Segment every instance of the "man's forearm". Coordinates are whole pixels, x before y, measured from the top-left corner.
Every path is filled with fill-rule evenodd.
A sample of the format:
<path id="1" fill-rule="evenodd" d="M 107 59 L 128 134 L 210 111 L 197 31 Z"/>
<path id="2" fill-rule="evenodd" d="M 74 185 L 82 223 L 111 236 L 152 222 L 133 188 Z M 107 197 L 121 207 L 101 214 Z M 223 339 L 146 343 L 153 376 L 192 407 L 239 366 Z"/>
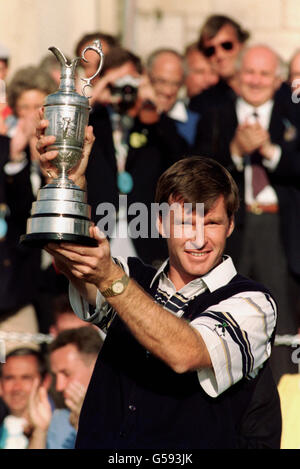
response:
<path id="1" fill-rule="evenodd" d="M 108 298 L 109 303 L 117 312 L 120 317 L 127 325 L 135 337 L 145 348 L 165 362 L 175 371 L 179 373 L 211 366 L 210 358 L 205 344 L 200 334 L 185 321 L 175 316 L 156 303 L 136 282 L 131 279 L 125 291 L 120 295 Z M 105 285 L 100 285 L 100 291 L 107 287 L 107 281 Z"/>

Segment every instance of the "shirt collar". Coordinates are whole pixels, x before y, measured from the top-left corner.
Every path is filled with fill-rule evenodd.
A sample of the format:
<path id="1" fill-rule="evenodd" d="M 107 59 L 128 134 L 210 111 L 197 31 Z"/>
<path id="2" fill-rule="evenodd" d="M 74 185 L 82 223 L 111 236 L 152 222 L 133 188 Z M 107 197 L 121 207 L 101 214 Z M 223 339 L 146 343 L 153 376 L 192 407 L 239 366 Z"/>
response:
<path id="1" fill-rule="evenodd" d="M 225 285 L 229 283 L 232 278 L 237 274 L 235 267 L 232 260 L 230 256 L 224 256 L 222 262 L 217 266 L 209 272 L 202 277 L 202 279 L 207 286 L 211 293 L 212 292 Z"/>
<path id="2" fill-rule="evenodd" d="M 237 273 L 231 257 L 227 256 L 223 256 L 223 261 L 217 266 L 209 272 L 203 276 L 193 280 L 188 285 L 198 283 L 202 285 L 203 281 L 211 293 L 214 291 L 230 282 L 230 281 Z M 162 274 L 167 276 L 166 269 L 169 262 L 168 258 L 160 267 L 157 271 L 151 282 L 150 287 L 151 288 L 158 277 L 159 278 Z"/>
<path id="3" fill-rule="evenodd" d="M 249 115 L 252 114 L 255 109 L 257 111 L 259 115 L 264 114 L 266 114 L 270 112 L 274 103 L 275 102 L 271 99 L 261 105 L 257 107 L 253 106 L 246 102 L 243 98 L 239 97 L 237 101 L 237 106 L 245 112 L 249 112 Z"/>
<path id="4" fill-rule="evenodd" d="M 168 113 L 168 116 L 173 119 L 182 122 L 187 122 L 188 118 L 186 107 L 183 101 L 179 100 L 178 100 L 171 109 Z"/>

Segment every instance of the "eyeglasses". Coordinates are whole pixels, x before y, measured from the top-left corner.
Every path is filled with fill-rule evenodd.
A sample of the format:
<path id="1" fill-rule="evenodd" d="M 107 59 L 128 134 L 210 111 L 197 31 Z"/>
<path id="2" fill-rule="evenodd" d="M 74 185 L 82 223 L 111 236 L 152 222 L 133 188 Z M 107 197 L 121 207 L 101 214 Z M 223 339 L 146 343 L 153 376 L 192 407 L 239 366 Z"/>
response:
<path id="1" fill-rule="evenodd" d="M 210 46 L 203 49 L 203 52 L 206 57 L 212 57 L 215 53 L 216 51 L 216 46 Z M 233 49 L 233 42 L 229 41 L 223 41 L 225 42 L 221 42 L 217 47 L 220 46 L 224 49 L 224 50 L 229 51 Z"/>

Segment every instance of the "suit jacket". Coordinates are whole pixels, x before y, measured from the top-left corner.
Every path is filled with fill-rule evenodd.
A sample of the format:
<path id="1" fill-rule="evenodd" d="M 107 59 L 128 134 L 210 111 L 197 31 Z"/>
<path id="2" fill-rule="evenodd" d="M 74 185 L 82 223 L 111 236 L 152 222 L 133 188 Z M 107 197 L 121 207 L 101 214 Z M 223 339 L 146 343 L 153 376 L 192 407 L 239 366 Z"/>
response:
<path id="1" fill-rule="evenodd" d="M 5 164 L 8 160 L 9 154 L 9 146 L 10 140 L 7 136 L 0 135 L 0 203 L 5 203 L 5 196 L 4 183 L 5 185 L 4 177 L 3 168 Z"/>
<path id="2" fill-rule="evenodd" d="M 270 183 L 275 190 L 278 198 L 282 237 L 289 266 L 293 274 L 300 275 L 300 214 L 300 129 L 292 114 L 288 112 L 288 107 L 284 108 L 280 100 L 275 100 L 270 121 L 269 130 L 272 142 L 280 146 L 282 153 L 280 161 L 277 167 L 274 171 L 267 170 Z M 244 173 L 236 170 L 230 154 L 229 146 L 238 124 L 235 108 L 235 100 L 231 100 L 222 106 L 213 108 L 199 124 L 196 144 L 194 149 L 195 153 L 215 158 L 231 172 L 239 187 L 242 203 L 244 194 Z M 236 218 L 237 229 L 228 244 L 232 250 L 233 258 L 238 255 L 241 238 L 239 234 L 243 228 L 244 212 L 243 202 Z"/>
<path id="3" fill-rule="evenodd" d="M 184 156 L 187 148 L 187 142 L 177 134 L 175 124 L 171 119 L 163 115 L 157 124 L 146 125 L 136 119 L 128 137 L 128 152 L 125 170 L 131 174 L 133 181 L 133 188 L 127 198 L 127 207 L 136 202 L 144 203 L 148 210 L 148 226 L 150 231 L 151 219 L 150 215 L 151 203 L 154 202 L 156 185 L 159 177 L 164 171 L 176 161 Z M 90 117 L 90 123 L 93 127 L 96 139 L 91 154 L 86 173 L 88 193 L 88 200 L 92 208 L 92 218 L 97 223 L 101 217 L 96 214 L 98 203 L 109 202 L 118 210 L 119 204 L 119 190 L 117 186 L 117 167 L 112 132 L 112 127 L 107 108 L 97 104 Z M 149 263 L 162 260 L 167 256 L 167 247 L 165 241 L 161 238 L 145 238 L 137 237 L 133 242 L 138 255 L 144 262 Z M 146 137 L 139 143 L 134 143 L 130 137 L 134 134 Z M 135 217 L 128 215 L 128 223 Z"/>
<path id="4" fill-rule="evenodd" d="M 29 216 L 31 207 L 34 197 L 32 190 L 30 178 L 30 164 L 27 164 L 23 170 L 13 176 L 9 176 L 5 174 L 2 167 L 0 170 L 1 178 L 3 182 L 2 189 L 3 197 L 10 210 L 10 214 L 6 218 L 8 226 L 7 236 L 0 241 L 0 310 L 1 320 L 10 315 L 22 307 L 33 302 L 36 297 L 40 272 L 40 257 L 41 253 L 40 249 L 33 249 L 19 245 L 19 237 L 26 232 L 26 221 Z M 8 152 L 6 156 L 8 160 Z"/>

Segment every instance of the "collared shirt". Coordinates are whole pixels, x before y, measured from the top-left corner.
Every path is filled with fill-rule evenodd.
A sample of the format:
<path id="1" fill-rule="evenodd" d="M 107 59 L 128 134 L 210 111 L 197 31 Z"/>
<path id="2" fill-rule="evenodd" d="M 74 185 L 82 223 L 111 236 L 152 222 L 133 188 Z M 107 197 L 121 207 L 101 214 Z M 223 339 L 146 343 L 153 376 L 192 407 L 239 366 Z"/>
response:
<path id="1" fill-rule="evenodd" d="M 180 100 L 177 100 L 171 109 L 168 113 L 168 116 L 173 119 L 182 122 L 187 122 L 188 118 L 188 115 L 186 106 L 184 102 Z"/>
<path id="2" fill-rule="evenodd" d="M 207 347 L 212 363 L 212 368 L 204 368 L 197 371 L 200 385 L 206 393 L 212 397 L 216 397 L 244 377 L 245 362 L 250 371 L 247 376 L 254 377 L 266 359 L 270 356 L 271 350 L 270 339 L 276 323 L 276 307 L 272 298 L 259 291 L 247 291 L 235 295 L 215 305 L 211 306 L 190 323 L 201 335 Z M 191 281 L 178 291 L 168 277 L 166 269 L 168 260 L 162 265 L 153 278 L 152 284 L 158 277 L 159 281 L 158 286 L 154 299 L 167 310 L 178 317 L 182 316 L 189 301 L 208 290 L 212 292 L 225 285 L 236 275 L 236 270 L 230 257 L 224 257 L 223 262 L 217 266 L 205 275 Z M 109 306 L 99 291 L 97 297 L 96 311 L 91 317 L 88 305 L 70 283 L 70 301 L 74 311 L 81 319 L 90 322 L 99 323 L 104 315 L 108 313 Z M 127 274 L 129 274 L 127 263 L 120 259 Z"/>
<path id="3" fill-rule="evenodd" d="M 236 104 L 236 111 L 238 123 L 241 124 L 247 121 L 249 124 L 254 124 L 256 119 L 265 130 L 269 128 L 274 101 L 270 100 L 260 106 L 255 108 L 241 98 L 238 98 Z M 245 201 L 247 204 L 251 204 L 255 201 L 252 192 L 252 169 L 249 161 L 236 155 L 232 155 L 232 159 L 239 171 L 245 170 Z M 257 202 L 265 205 L 278 203 L 276 192 L 271 185 L 268 185 L 258 194 L 255 200 Z M 274 146 L 275 150 L 272 159 L 262 158 L 262 164 L 271 171 L 275 170 L 281 158 L 281 148 L 277 145 Z M 252 115 L 255 111 L 257 115 L 256 118 Z"/>
<path id="4" fill-rule="evenodd" d="M 183 100 L 179 99 L 167 114 L 170 118 L 174 120 L 177 132 L 180 136 L 184 138 L 189 145 L 193 145 L 195 141 L 197 129 L 197 125 L 200 118 L 200 114 L 196 112 L 189 109 L 187 105 Z"/>

